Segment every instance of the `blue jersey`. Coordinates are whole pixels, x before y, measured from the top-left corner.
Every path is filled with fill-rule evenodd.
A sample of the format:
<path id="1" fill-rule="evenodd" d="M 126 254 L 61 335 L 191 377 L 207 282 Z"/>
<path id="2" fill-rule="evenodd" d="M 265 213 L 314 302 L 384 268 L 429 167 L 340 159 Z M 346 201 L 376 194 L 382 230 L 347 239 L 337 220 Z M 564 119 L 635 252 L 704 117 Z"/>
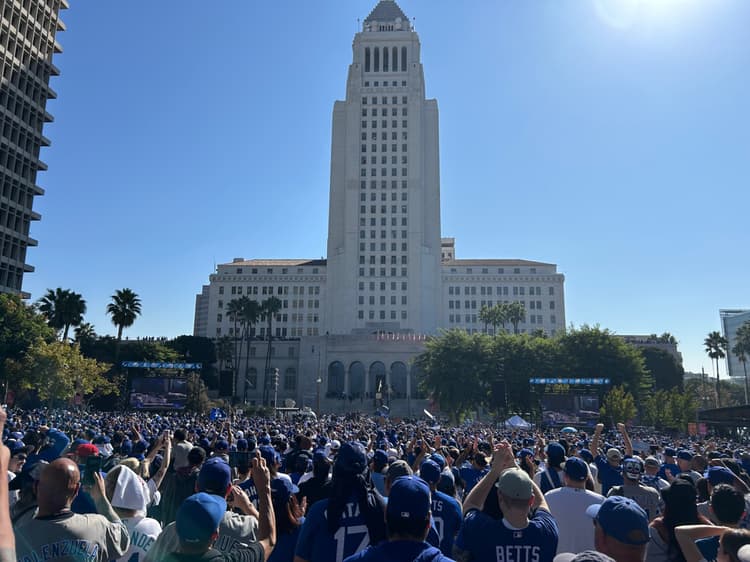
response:
<path id="1" fill-rule="evenodd" d="M 249 499 L 254 505 L 256 509 L 258 509 L 259 503 L 259 498 L 257 490 L 255 486 L 252 478 L 249 478 L 238 485 L 243 490 L 247 493 Z"/>
<path id="2" fill-rule="evenodd" d="M 475 562 L 551 562 L 555 556 L 558 542 L 558 530 L 556 522 L 550 513 L 540 508 L 530 520 L 528 526 L 522 529 L 512 529 L 507 527 L 503 520 L 497 520 L 473 508 L 466 515 L 463 525 L 456 541 L 458 548 L 469 552 Z"/>
<path id="3" fill-rule="evenodd" d="M 672 476 L 675 477 L 681 472 L 678 465 L 673 463 L 663 463 L 657 475 L 663 479 L 668 480 L 666 473 L 667 468 L 670 471 Z"/>
<path id="4" fill-rule="evenodd" d="M 327 510 L 330 499 L 323 499 L 313 504 L 310 508 L 300 532 L 295 553 L 299 557 L 309 562 L 342 562 L 345 558 L 363 550 L 370 545 L 370 539 L 364 517 L 355 498 L 351 498 L 346 504 L 341 516 L 340 525 L 333 535 L 328 530 Z"/>
<path id="5" fill-rule="evenodd" d="M 460 477 L 465 481 L 464 497 L 468 496 L 470 491 L 489 470 L 489 469 L 478 470 L 470 464 L 462 466 L 459 470 Z"/>
<path id="6" fill-rule="evenodd" d="M 277 541 L 272 553 L 268 559 L 268 562 L 293 562 L 296 546 L 300 532 L 301 526 L 288 533 L 283 533 L 277 534 Z"/>
<path id="7" fill-rule="evenodd" d="M 462 510 L 460 505 L 457 500 L 439 491 L 436 491 L 432 493 L 431 509 L 432 511 L 433 523 L 437 531 L 439 539 L 439 547 L 443 554 L 451 557 L 453 550 L 453 546 L 455 538 L 462 524 Z"/>
<path id="8" fill-rule="evenodd" d="M 453 562 L 452 559 L 446 557 L 436 548 L 424 542 L 410 541 L 392 541 L 385 542 L 377 546 L 371 546 L 359 553 L 346 558 L 344 562 Z"/>
<path id="9" fill-rule="evenodd" d="M 605 456 L 600 455 L 595 458 L 595 463 L 598 469 L 598 478 L 602 485 L 602 489 L 601 494 L 606 497 L 611 487 L 623 485 L 622 469 L 621 466 L 617 467 L 613 467 L 607 460 Z"/>

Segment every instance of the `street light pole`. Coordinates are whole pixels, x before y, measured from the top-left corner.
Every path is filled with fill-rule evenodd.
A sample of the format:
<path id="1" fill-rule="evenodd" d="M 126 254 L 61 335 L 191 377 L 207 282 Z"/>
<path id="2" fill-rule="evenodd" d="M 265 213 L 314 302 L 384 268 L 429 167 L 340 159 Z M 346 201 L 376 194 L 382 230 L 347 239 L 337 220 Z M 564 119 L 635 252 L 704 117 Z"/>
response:
<path id="1" fill-rule="evenodd" d="M 274 392 L 274 399 L 273 403 L 274 407 L 274 417 L 276 416 L 277 410 L 277 397 L 278 393 L 279 375 L 279 369 L 275 368 L 273 372 Z"/>
<path id="2" fill-rule="evenodd" d="M 320 415 L 320 388 L 322 381 L 322 380 L 319 375 L 315 382 L 317 386 L 316 391 L 316 414 Z"/>

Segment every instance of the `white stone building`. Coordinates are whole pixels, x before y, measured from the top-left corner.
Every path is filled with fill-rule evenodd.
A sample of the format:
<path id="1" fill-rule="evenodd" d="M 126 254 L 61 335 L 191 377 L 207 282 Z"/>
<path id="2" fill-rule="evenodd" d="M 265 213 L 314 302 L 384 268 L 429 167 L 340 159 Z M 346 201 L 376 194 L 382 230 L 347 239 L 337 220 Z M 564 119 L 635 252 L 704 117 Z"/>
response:
<path id="1" fill-rule="evenodd" d="M 438 117 L 437 100 L 426 100 L 419 39 L 408 18 L 393 0 L 381 0 L 355 35 L 345 99 L 334 103 L 333 119 L 327 259 L 236 260 L 220 265 L 196 298 L 195 336 L 236 338 L 237 328 L 225 309 L 231 300 L 245 295 L 260 302 L 275 295 L 283 304 L 272 325 L 272 368 L 279 368 L 279 400 L 293 399 L 299 405 L 318 406 L 326 410 L 367 409 L 387 401 L 394 412 L 409 413 L 420 411 L 420 399 L 411 360 L 422 351 L 425 337 L 454 327 L 476 333 L 485 329 L 478 316 L 482 306 L 519 300 L 526 307 L 526 319 L 518 325 L 521 332 L 540 330 L 552 335 L 565 327 L 564 278 L 554 264 L 514 259 L 456 259 L 454 238 L 441 238 Z M 262 394 L 267 347 L 266 326 L 262 321 L 254 328 L 256 338 L 240 361 L 241 380 L 237 380 L 237 395 L 255 403 Z"/>
<path id="2" fill-rule="evenodd" d="M 746 322 L 750 322 L 750 310 L 746 309 L 723 309 L 719 311 L 722 328 L 722 335 L 727 339 L 728 343 L 726 357 L 726 366 L 727 374 L 731 377 L 734 382 L 739 382 L 744 385 L 745 372 L 742 364 L 734 353 L 730 352 L 736 344 L 736 331 Z"/>

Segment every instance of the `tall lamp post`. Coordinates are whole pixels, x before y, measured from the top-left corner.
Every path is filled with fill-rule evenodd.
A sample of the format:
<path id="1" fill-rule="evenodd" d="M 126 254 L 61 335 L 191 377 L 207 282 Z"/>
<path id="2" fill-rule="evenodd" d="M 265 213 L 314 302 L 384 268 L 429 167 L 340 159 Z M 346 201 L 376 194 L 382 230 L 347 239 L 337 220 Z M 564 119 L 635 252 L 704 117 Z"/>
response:
<path id="1" fill-rule="evenodd" d="M 322 380 L 319 375 L 318 377 L 315 382 L 316 382 L 317 387 L 316 388 L 316 414 L 320 415 L 320 390 L 322 382 Z"/>
<path id="2" fill-rule="evenodd" d="M 274 417 L 277 413 L 277 397 L 278 393 L 279 375 L 279 369 L 274 367 L 273 373 L 274 395 L 273 405 L 274 407 Z"/>

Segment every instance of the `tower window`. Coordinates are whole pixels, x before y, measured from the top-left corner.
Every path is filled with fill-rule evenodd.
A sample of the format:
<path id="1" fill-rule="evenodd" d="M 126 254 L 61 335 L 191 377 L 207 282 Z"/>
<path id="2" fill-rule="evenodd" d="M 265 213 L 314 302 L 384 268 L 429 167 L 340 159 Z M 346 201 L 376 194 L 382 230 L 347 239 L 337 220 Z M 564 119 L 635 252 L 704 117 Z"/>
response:
<path id="1" fill-rule="evenodd" d="M 366 46 L 365 51 L 365 72 L 370 72 L 370 48 Z"/>
<path id="2" fill-rule="evenodd" d="M 392 58 L 393 72 L 398 71 L 398 48 L 393 46 L 392 51 Z M 395 82 L 393 84 L 395 87 Z"/>
<path id="3" fill-rule="evenodd" d="M 383 71 L 388 73 L 389 69 L 389 51 L 388 47 L 384 47 L 383 50 Z"/>
<path id="4" fill-rule="evenodd" d="M 406 65 L 407 51 L 406 47 L 402 47 L 401 50 L 401 72 L 406 72 Z M 405 85 L 405 82 L 404 84 L 401 85 Z"/>
<path id="5" fill-rule="evenodd" d="M 376 47 L 372 50 L 374 50 L 374 59 L 373 68 L 374 72 L 379 72 L 380 68 L 380 51 L 379 47 Z"/>

